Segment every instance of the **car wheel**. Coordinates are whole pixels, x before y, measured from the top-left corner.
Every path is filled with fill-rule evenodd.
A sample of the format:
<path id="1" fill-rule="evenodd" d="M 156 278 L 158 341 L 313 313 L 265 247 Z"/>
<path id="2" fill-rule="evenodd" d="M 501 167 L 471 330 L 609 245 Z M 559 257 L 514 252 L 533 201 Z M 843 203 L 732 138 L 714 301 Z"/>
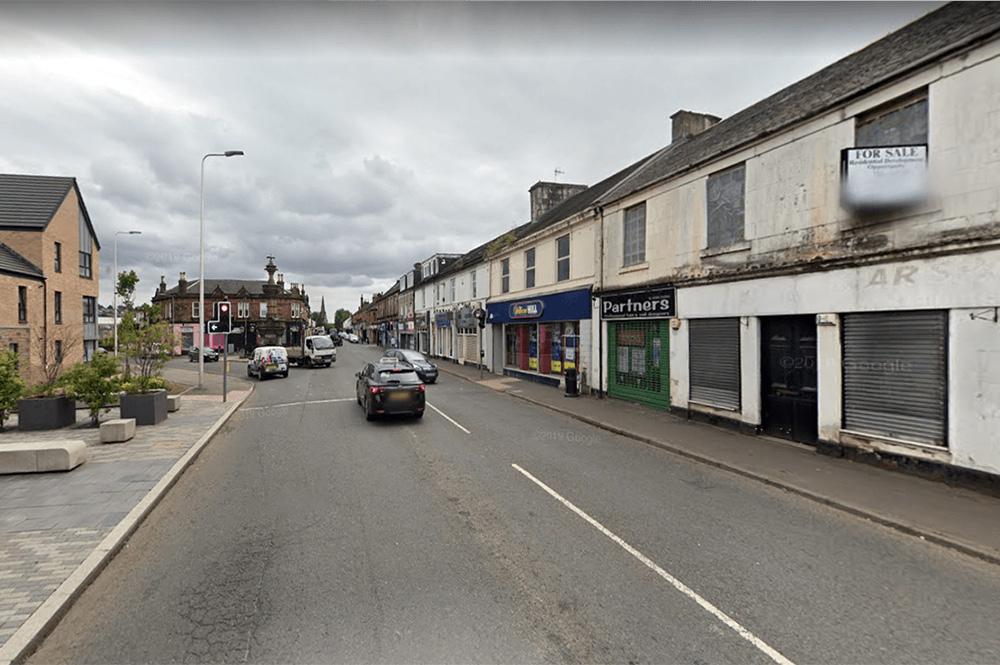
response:
<path id="1" fill-rule="evenodd" d="M 287 370 L 283 372 L 282 375 L 283 378 L 287 378 L 289 374 L 288 370 Z"/>
<path id="2" fill-rule="evenodd" d="M 422 418 L 424 414 L 424 411 L 420 411 L 420 412 L 415 413 L 415 417 L 418 419 Z"/>
<path id="3" fill-rule="evenodd" d="M 252 377 L 252 374 L 248 365 L 247 370 L 247 375 L 248 377 Z"/>
<path id="4" fill-rule="evenodd" d="M 329 368 L 332 364 L 332 362 L 326 362 L 325 365 L 325 367 Z"/>
<path id="5" fill-rule="evenodd" d="M 375 417 L 375 414 L 371 412 L 369 406 L 367 398 L 365 402 L 365 406 L 366 420 L 369 421 L 373 421 Z"/>

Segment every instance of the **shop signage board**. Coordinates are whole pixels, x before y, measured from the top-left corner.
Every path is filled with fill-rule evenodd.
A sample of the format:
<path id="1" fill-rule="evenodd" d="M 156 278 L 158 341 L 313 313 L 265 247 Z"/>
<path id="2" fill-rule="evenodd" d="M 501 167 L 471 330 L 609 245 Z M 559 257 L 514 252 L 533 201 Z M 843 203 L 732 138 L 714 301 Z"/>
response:
<path id="1" fill-rule="evenodd" d="M 591 318 L 591 298 L 590 289 L 586 288 L 528 299 L 491 303 L 487 305 L 487 322 L 491 324 L 532 321 L 540 322 L 575 321 Z"/>
<path id="2" fill-rule="evenodd" d="M 601 299 L 601 315 L 604 320 L 631 320 L 671 318 L 676 316 L 676 289 L 672 286 L 661 286 L 635 291 L 604 295 Z"/>
<path id="3" fill-rule="evenodd" d="M 541 317 L 544 311 L 544 303 L 540 300 L 531 300 L 509 304 L 509 315 L 511 319 L 531 319 Z"/>

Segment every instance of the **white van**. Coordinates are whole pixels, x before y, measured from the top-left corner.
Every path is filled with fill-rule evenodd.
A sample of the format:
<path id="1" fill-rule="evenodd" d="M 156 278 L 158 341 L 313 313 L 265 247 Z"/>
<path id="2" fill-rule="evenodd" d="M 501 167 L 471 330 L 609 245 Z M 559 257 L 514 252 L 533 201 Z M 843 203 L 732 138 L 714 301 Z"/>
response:
<path id="1" fill-rule="evenodd" d="M 288 356 L 285 348 L 280 346 L 263 346 L 255 348 L 247 366 L 247 376 L 256 376 L 261 380 L 275 375 L 287 378 L 289 370 Z"/>

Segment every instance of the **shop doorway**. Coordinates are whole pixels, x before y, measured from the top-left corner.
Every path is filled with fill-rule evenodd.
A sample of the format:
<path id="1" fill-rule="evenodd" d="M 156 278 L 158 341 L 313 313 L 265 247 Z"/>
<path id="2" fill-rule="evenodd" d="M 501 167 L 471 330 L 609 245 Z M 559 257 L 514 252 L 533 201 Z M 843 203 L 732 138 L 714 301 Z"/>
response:
<path id="1" fill-rule="evenodd" d="M 767 317 L 761 319 L 762 355 L 762 428 L 765 433 L 778 437 L 811 444 L 816 443 L 818 434 L 816 331 L 815 316 Z"/>

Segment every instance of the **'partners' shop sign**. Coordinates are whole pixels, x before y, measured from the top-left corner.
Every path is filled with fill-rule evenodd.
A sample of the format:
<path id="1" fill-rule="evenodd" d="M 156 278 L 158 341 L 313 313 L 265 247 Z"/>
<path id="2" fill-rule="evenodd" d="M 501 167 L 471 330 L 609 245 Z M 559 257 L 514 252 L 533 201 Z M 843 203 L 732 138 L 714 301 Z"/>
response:
<path id="1" fill-rule="evenodd" d="M 604 295 L 601 299 L 601 315 L 604 320 L 654 319 L 671 318 L 676 316 L 676 291 L 674 286 L 649 288 L 643 290 Z"/>

